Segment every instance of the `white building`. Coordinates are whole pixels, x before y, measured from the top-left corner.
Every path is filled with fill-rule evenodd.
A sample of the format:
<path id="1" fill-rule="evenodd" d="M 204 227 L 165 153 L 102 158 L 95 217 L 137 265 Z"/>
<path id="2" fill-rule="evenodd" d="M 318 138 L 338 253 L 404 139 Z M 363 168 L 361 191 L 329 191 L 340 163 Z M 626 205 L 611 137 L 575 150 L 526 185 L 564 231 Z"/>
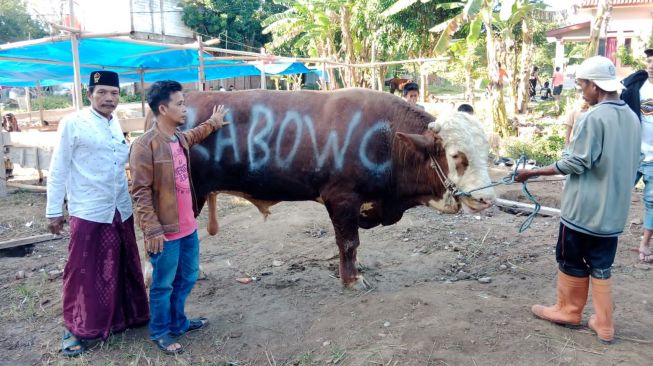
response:
<path id="1" fill-rule="evenodd" d="M 179 4 L 180 0 L 74 0 L 74 25 L 79 25 L 82 30 L 95 33 L 128 32 L 133 32 L 134 38 L 148 39 L 170 43 L 188 43 L 194 41 L 194 32 L 183 24 L 182 17 L 183 11 Z M 32 13 L 50 22 L 70 24 L 70 0 L 29 0 L 28 5 Z"/>
<path id="2" fill-rule="evenodd" d="M 601 31 L 598 53 L 611 59 L 617 67 L 618 75 L 623 76 L 629 74 L 633 69 L 620 64 L 617 58 L 618 47 L 624 47 L 638 57 L 643 56 L 643 49 L 653 45 L 649 44 L 653 32 L 653 0 L 611 0 L 605 24 Z M 572 42 L 584 42 L 589 41 L 590 30 L 596 16 L 598 0 L 579 0 L 573 1 L 567 14 L 567 25 L 547 32 L 547 39 L 551 42 L 556 42 L 556 66 L 562 66 L 566 63 L 564 52 L 564 44 Z"/>

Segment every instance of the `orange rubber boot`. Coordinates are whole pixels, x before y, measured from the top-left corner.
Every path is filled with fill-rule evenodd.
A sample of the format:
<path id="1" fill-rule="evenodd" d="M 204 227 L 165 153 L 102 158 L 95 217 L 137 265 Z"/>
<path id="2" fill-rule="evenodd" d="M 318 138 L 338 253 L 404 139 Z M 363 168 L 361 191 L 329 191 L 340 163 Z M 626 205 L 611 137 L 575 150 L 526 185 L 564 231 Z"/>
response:
<path id="1" fill-rule="evenodd" d="M 614 338 L 613 307 L 612 290 L 612 283 L 611 279 L 601 279 L 591 278 L 592 298 L 595 314 L 590 317 L 588 324 L 589 328 L 596 332 L 599 339 L 600 340 L 607 343 L 613 342 Z"/>
<path id="2" fill-rule="evenodd" d="M 588 290 L 589 286 L 589 277 L 576 277 L 570 276 L 558 270 L 557 291 L 557 304 L 547 307 L 540 305 L 533 305 L 532 310 L 533 314 L 538 317 L 558 324 L 564 325 L 579 326 L 581 323 L 583 309 L 587 301 Z"/>

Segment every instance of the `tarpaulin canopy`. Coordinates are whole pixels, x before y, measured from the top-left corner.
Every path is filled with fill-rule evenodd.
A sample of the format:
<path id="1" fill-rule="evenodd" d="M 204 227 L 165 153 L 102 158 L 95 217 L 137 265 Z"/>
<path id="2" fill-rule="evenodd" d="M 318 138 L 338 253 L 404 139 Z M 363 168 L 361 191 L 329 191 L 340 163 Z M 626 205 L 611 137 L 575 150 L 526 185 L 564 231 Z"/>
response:
<path id="1" fill-rule="evenodd" d="M 120 82 L 139 82 L 142 74 L 145 82 L 152 82 L 164 79 L 176 80 L 180 82 L 198 82 L 199 54 L 196 49 L 177 49 L 182 47 L 163 44 L 159 45 L 135 43 L 128 39 L 91 38 L 78 40 L 80 72 L 83 79 L 93 71 L 99 69 L 107 69 L 120 73 Z M 0 85 L 24 87 L 35 86 L 37 81 L 43 86 L 73 82 L 73 57 L 71 40 L 65 40 L 0 50 Z M 228 60 L 206 60 L 204 64 L 206 80 L 212 80 L 236 77 L 261 75 L 261 68 L 269 75 L 280 75 L 312 72 L 300 62 L 285 62 L 261 65 L 257 62 L 253 63 Z"/>

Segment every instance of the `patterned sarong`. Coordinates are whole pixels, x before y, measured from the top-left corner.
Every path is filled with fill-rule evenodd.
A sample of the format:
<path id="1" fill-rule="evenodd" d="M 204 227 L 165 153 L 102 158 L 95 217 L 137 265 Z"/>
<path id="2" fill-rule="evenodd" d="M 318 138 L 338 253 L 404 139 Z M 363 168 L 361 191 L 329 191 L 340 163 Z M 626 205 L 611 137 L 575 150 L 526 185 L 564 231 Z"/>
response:
<path id="1" fill-rule="evenodd" d="M 108 338 L 110 334 L 120 332 L 129 328 L 146 325 L 149 319 L 149 310 L 147 296 L 142 273 L 137 243 L 135 238 L 133 216 L 123 223 L 117 209 L 112 224 L 97 223 L 74 217 L 70 217 L 70 231 L 69 258 L 64 270 L 63 283 L 63 305 L 64 325 L 72 334 L 81 339 Z"/>

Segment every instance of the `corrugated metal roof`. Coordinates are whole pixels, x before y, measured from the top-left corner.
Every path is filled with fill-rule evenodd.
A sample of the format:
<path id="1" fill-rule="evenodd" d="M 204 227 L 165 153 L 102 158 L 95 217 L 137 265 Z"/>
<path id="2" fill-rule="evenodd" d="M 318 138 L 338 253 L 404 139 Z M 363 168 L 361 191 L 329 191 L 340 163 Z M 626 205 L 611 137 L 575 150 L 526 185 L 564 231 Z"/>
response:
<path id="1" fill-rule="evenodd" d="M 615 6 L 625 6 L 636 5 L 649 4 L 653 4 L 653 0 L 609 0 L 610 5 Z M 596 7 L 600 0 L 583 0 L 581 7 L 587 8 L 590 7 Z"/>

